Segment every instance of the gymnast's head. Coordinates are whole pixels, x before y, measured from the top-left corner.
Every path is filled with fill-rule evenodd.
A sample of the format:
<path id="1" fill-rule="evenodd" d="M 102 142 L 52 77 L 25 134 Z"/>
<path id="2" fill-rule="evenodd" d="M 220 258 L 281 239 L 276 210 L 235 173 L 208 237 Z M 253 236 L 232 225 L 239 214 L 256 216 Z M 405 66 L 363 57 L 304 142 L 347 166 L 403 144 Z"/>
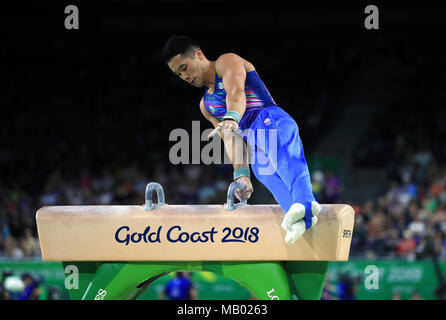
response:
<path id="1" fill-rule="evenodd" d="M 178 76 L 183 80 L 196 87 L 201 87 L 204 85 L 203 80 L 203 75 L 208 68 L 210 63 L 201 50 L 199 44 L 193 39 L 186 36 L 175 35 L 170 37 L 163 49 L 161 55 L 163 60 L 168 66 L 174 74 Z"/>

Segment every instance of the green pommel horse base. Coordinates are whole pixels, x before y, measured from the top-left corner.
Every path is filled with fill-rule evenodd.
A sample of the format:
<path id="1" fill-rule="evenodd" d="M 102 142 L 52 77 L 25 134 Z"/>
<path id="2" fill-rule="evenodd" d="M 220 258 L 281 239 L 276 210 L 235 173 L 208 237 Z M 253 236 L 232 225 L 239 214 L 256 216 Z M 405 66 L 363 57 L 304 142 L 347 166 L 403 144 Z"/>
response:
<path id="1" fill-rule="evenodd" d="M 284 241 L 286 231 L 280 227 L 285 212 L 277 205 L 248 205 L 245 201 L 234 204 L 234 190 L 244 186 L 233 182 L 228 191 L 228 199 L 226 205 L 167 205 L 164 200 L 164 193 L 160 184 L 151 181 L 146 187 L 146 201 L 144 205 L 86 206 L 48 206 L 39 209 L 36 214 L 38 234 L 44 261 L 62 261 L 67 279 L 75 274 L 79 277 L 73 286 L 68 288 L 70 299 L 83 300 L 103 299 L 112 300 L 135 299 L 142 294 L 154 280 L 170 272 L 181 271 L 209 271 L 236 281 L 246 288 L 259 300 L 320 299 L 330 261 L 348 261 L 354 221 L 354 213 L 352 207 L 342 204 L 322 205 L 317 224 L 307 231 L 296 242 L 289 244 Z M 158 204 L 152 202 L 152 192 L 157 191 Z"/>

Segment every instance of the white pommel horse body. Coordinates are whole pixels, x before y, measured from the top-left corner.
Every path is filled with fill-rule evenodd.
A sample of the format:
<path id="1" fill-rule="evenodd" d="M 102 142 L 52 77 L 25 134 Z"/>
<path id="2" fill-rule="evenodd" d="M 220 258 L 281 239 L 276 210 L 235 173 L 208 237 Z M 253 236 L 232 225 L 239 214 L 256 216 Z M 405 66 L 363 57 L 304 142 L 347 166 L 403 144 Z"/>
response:
<path id="1" fill-rule="evenodd" d="M 259 299 L 320 299 L 329 261 L 348 261 L 354 222 L 354 212 L 351 206 L 342 204 L 321 205 L 317 224 L 308 230 L 294 244 L 288 244 L 284 241 L 285 231 L 280 227 L 285 214 L 279 205 L 247 205 L 245 201 L 234 205 L 234 190 L 243 186 L 233 182 L 228 192 L 228 202 L 224 205 L 167 205 L 164 201 L 164 193 L 161 185 L 151 182 L 146 187 L 146 203 L 142 206 L 135 205 L 95 206 L 50 206 L 39 209 L 36 215 L 37 225 L 43 261 L 62 261 L 65 266 L 74 265 L 80 270 L 82 286 L 69 292 L 71 299 L 135 299 L 157 278 L 169 272 L 182 270 L 197 271 L 211 271 L 236 280 L 248 289 Z M 153 205 L 152 198 L 153 189 L 158 193 L 158 203 Z"/>

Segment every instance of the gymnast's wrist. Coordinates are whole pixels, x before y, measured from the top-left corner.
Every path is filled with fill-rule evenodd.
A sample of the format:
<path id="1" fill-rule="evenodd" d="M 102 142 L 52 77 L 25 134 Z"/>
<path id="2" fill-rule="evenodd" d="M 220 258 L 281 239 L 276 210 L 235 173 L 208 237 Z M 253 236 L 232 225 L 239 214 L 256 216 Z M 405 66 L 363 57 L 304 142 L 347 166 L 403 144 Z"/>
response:
<path id="1" fill-rule="evenodd" d="M 249 167 L 243 167 L 234 170 L 234 175 L 233 173 L 234 181 L 235 181 L 239 178 L 245 176 L 249 178 L 250 178 L 250 172 Z"/>
<path id="2" fill-rule="evenodd" d="M 235 111 L 227 111 L 225 115 L 224 115 L 222 120 L 232 120 L 238 123 L 239 123 L 241 119 L 241 115 L 237 112 Z"/>

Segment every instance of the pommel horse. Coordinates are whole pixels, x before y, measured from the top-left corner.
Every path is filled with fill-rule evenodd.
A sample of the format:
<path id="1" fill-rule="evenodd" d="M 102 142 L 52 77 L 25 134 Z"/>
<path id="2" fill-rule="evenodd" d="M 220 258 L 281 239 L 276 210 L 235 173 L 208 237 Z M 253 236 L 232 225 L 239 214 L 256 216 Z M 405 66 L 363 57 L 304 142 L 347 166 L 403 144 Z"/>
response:
<path id="1" fill-rule="evenodd" d="M 36 214 L 37 226 L 43 261 L 61 261 L 65 270 L 77 270 L 78 282 L 69 291 L 70 299 L 81 300 L 104 299 L 117 300 L 138 298 L 154 280 L 170 272 L 181 271 L 209 271 L 234 280 L 250 291 L 257 299 L 264 300 L 320 299 L 328 269 L 329 261 L 348 261 L 354 222 L 354 212 L 351 206 L 343 204 L 323 205 L 318 217 L 318 223 L 292 244 L 284 242 L 285 232 L 280 226 L 285 212 L 277 205 L 247 205 L 246 200 L 234 204 L 234 191 L 245 186 L 234 181 L 229 188 L 225 205 L 166 205 L 162 186 L 154 181 L 146 186 L 146 200 L 144 205 L 118 205 L 48 206 L 40 208 Z M 154 203 L 152 198 L 156 190 L 158 202 Z"/>

